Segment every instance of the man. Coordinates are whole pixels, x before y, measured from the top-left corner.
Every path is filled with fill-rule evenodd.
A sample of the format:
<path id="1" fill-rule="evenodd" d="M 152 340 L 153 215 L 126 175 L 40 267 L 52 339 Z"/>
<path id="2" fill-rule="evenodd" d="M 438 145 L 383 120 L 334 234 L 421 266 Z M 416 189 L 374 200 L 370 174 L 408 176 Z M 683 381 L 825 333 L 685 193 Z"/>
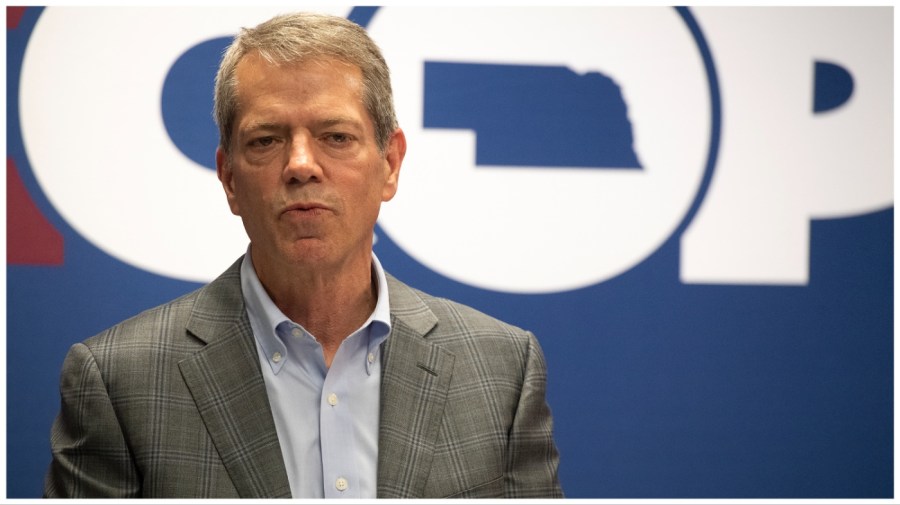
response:
<path id="1" fill-rule="evenodd" d="M 280 16 L 240 34 L 224 56 L 216 81 L 216 118 L 220 128 L 217 171 L 232 212 L 241 217 L 250 240 L 249 252 L 216 280 L 193 293 L 132 318 L 72 348 L 63 367 L 61 383 L 62 408 L 52 431 L 53 460 L 46 481 L 46 496 L 113 497 L 342 497 L 561 497 L 550 413 L 545 400 L 545 363 L 534 336 L 455 303 L 418 292 L 386 274 L 372 252 L 373 230 L 381 204 L 394 196 L 407 143 L 394 115 L 388 71 L 380 52 L 363 29 L 339 17 L 299 14 Z"/>

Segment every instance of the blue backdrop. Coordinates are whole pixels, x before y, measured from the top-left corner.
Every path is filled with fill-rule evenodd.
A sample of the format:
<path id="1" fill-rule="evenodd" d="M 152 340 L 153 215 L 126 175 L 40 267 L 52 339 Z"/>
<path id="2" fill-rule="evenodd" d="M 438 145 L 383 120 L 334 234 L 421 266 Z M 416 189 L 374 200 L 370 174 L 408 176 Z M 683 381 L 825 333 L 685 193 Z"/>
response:
<path id="1" fill-rule="evenodd" d="M 884 498 L 893 496 L 893 194 L 872 197 L 856 211 L 808 213 L 804 238 L 806 269 L 801 279 L 775 276 L 728 280 L 727 275 L 689 273 L 688 231 L 726 179 L 728 152 L 747 131 L 728 123 L 747 109 L 767 109 L 765 96 L 738 105 L 743 92 L 725 60 L 737 60 L 733 41 L 715 37 L 727 27 L 722 10 L 672 9 L 666 11 L 695 53 L 704 102 L 697 106 L 703 133 L 690 189 L 665 236 L 628 266 L 559 288 L 550 284 L 504 288 L 502 276 L 475 283 L 423 258 L 392 215 L 379 226 L 375 251 L 387 269 L 402 280 L 434 294 L 452 298 L 535 332 L 544 348 L 549 368 L 549 396 L 561 458 L 560 477 L 567 496 L 574 498 L 825 498 Z M 200 281 L 146 266 L 85 233 L 72 208 L 50 188 L 39 150 L 61 150 L 51 131 L 30 126 L 32 106 L 51 95 L 24 96 L 25 64 L 33 56 L 28 42 L 55 8 L 7 8 L 7 210 L 7 483 L 9 498 L 39 497 L 49 459 L 49 429 L 58 407 L 57 375 L 68 347 L 129 316 L 201 286 Z M 523 179 L 542 173 L 551 197 L 566 198 L 552 185 L 570 171 L 589 174 L 613 168 L 617 175 L 657 173 L 635 96 L 624 79 L 595 68 L 589 72 L 517 58 L 485 61 L 437 56 L 420 60 L 422 121 L 407 127 L 401 106 L 401 127 L 441 132 L 463 130 L 477 133 L 471 163 Z M 170 145 L 200 168 L 211 165 L 216 133 L 209 118 L 211 75 L 228 32 L 187 43 L 147 101 L 154 103 Z M 852 108 L 874 92 L 848 55 L 844 61 L 802 61 L 807 101 L 796 106 L 808 118 Z M 812 141 L 798 131 L 796 141 L 829 158 L 837 153 L 870 165 L 866 152 L 876 149 L 892 160 L 891 141 L 868 145 L 852 138 L 835 146 Z M 89 132 L 95 146 L 89 164 L 105 164 L 104 145 L 138 134 L 111 123 L 106 130 Z M 782 200 L 807 201 L 816 184 L 779 187 L 777 197 L 754 197 L 762 214 Z M 347 15 L 374 32 L 392 8 L 346 8 Z M 142 191 L 140 185 L 107 187 L 84 176 L 84 192 Z M 875 175 L 863 170 L 850 178 L 876 178 L 876 185 L 893 184 L 890 162 Z M 535 223 L 519 247 L 540 249 L 544 223 Z M 597 222 L 581 215 L 567 217 L 579 234 L 590 234 Z M 443 247 L 475 248 L 471 237 L 455 235 Z M 768 153 L 777 147 L 761 131 L 756 150 Z M 778 21 L 778 11 L 761 9 L 748 17 Z M 107 15 L 116 8 L 79 9 L 82 16 Z M 167 16 L 203 18 L 203 12 L 171 10 Z M 881 107 L 892 110 L 892 95 L 877 95 Z M 757 42 L 748 36 L 740 47 L 753 54 Z M 221 271 L 230 262 L 218 257 L 209 259 Z M 832 32 L 833 37 L 856 40 L 854 33 Z M 41 63 L 48 78 L 53 77 L 52 63 Z M 772 186 L 765 179 L 745 191 Z M 147 139 L 146 151 L 163 148 Z M 773 105 L 770 119 L 776 124 L 779 110 Z M 127 176 L 130 166 L 113 167 Z M 875 13 L 892 18 L 891 8 Z M 593 265 L 588 253 L 583 269 Z"/>

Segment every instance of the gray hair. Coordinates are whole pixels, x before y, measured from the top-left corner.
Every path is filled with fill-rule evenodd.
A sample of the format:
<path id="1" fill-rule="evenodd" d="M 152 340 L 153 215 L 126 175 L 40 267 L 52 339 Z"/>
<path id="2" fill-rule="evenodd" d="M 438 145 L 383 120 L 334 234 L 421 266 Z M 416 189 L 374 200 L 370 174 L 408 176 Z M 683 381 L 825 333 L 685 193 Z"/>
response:
<path id="1" fill-rule="evenodd" d="M 374 124 L 376 145 L 384 153 L 391 135 L 398 125 L 394 108 L 388 67 L 378 47 L 363 28 L 347 19 L 335 16 L 309 13 L 295 13 L 277 16 L 253 28 L 243 28 L 225 52 L 215 79 L 214 104 L 214 116 L 220 132 L 220 146 L 227 154 L 230 149 L 231 134 L 238 108 L 236 67 L 245 55 L 255 51 L 270 64 L 294 63 L 320 57 L 334 58 L 360 68 L 363 78 L 363 103 Z"/>

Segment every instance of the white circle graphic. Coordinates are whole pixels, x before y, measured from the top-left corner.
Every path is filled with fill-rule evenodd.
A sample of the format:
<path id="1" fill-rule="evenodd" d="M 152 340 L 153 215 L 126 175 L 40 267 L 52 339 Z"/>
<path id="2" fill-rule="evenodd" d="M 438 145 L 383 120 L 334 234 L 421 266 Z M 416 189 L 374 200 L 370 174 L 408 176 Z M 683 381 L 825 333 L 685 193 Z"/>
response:
<path id="1" fill-rule="evenodd" d="M 598 283 L 627 271 L 655 251 L 677 227 L 697 193 L 705 168 L 711 128 L 708 85 L 702 59 L 689 29 L 673 8 L 443 8 L 387 7 L 378 11 L 367 29 L 382 48 L 392 72 L 398 115 L 409 145 L 397 197 L 382 208 L 379 224 L 388 236 L 417 261 L 450 278 L 474 286 L 506 292 L 537 293 L 565 291 Z M 469 130 L 427 129 L 423 127 L 424 66 L 426 61 L 567 67 L 578 73 L 599 72 L 617 82 L 627 107 L 636 151 L 643 170 L 475 166 L 476 132 Z M 578 136 L 585 133 L 570 130 L 564 122 L 552 127 L 553 134 Z M 513 124 L 507 134 L 518 134 Z"/>

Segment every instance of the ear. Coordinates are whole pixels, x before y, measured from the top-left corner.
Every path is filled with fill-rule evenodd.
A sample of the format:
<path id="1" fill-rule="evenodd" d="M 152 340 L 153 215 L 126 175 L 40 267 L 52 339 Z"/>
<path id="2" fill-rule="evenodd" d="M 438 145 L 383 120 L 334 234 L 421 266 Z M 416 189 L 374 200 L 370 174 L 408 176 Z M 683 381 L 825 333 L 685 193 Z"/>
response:
<path id="1" fill-rule="evenodd" d="M 236 196 L 233 172 L 229 155 L 219 146 L 216 151 L 216 167 L 217 175 L 224 189 L 231 212 L 235 215 L 240 215 L 240 211 Z"/>
<path id="2" fill-rule="evenodd" d="M 385 153 L 385 184 L 382 191 L 382 200 L 386 202 L 392 199 L 397 192 L 401 165 L 405 155 L 407 146 L 404 132 L 399 128 L 394 131 L 389 140 Z"/>

